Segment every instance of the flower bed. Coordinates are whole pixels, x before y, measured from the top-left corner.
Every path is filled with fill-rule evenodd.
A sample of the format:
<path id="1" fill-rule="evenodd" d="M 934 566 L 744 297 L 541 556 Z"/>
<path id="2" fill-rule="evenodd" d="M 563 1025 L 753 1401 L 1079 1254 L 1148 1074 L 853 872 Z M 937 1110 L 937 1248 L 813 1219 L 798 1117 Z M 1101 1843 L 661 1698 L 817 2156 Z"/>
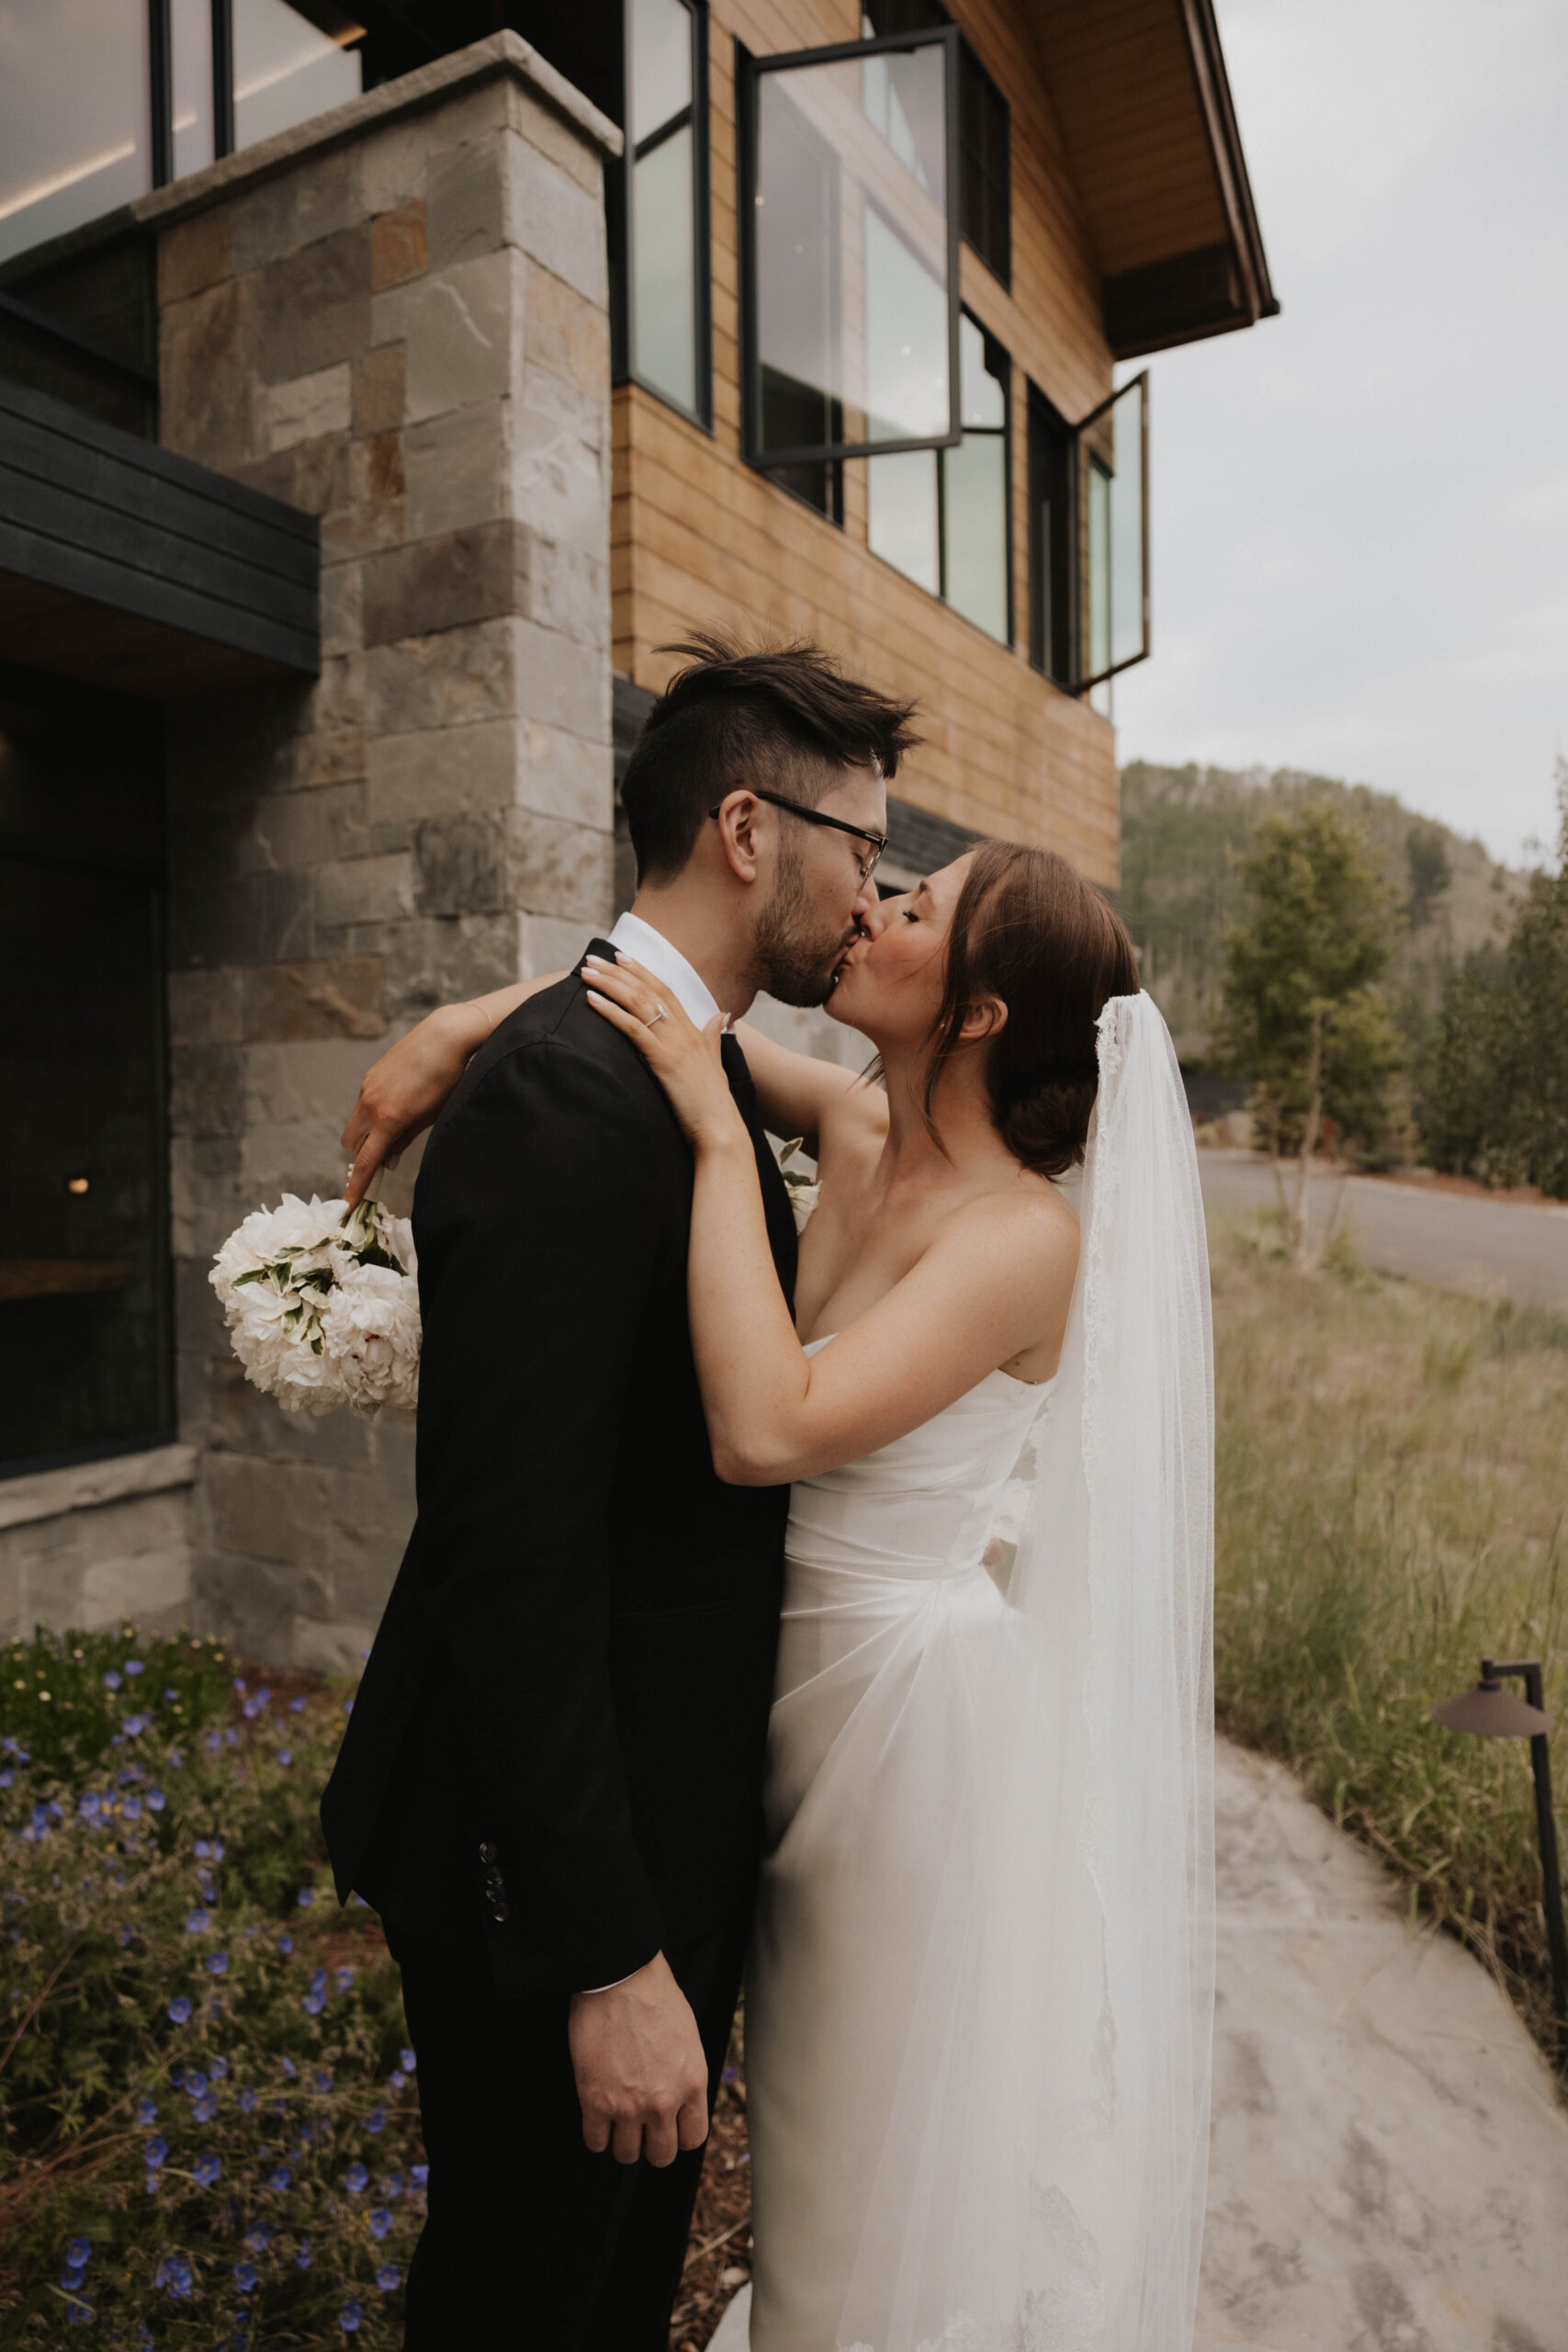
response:
<path id="1" fill-rule="evenodd" d="M 423 2214 L 424 2165 L 396 1973 L 369 1911 L 336 1905 L 314 1813 L 348 1702 L 338 1692 L 278 1682 L 250 1688 L 210 1641 L 142 1637 L 129 1626 L 114 1635 L 42 1635 L 5 1654 L 0 1720 L 0 2346 L 51 2343 L 67 2327 L 96 2325 L 102 2341 L 133 2346 L 270 2346 L 401 2341 L 401 2280 Z"/>

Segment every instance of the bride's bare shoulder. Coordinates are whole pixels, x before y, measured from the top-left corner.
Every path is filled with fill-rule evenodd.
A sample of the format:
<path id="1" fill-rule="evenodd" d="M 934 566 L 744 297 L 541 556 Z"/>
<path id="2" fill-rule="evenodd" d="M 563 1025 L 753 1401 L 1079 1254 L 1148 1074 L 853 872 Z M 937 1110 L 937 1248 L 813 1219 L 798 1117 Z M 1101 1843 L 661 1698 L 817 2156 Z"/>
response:
<path id="1" fill-rule="evenodd" d="M 1079 1245 L 1079 1222 L 1074 1208 L 1049 1180 L 1021 1170 L 1016 1180 L 974 1195 L 954 1208 L 947 1224 L 951 1239 L 957 1247 L 981 1260 L 993 1260 L 1026 1277 L 1037 1274 L 1070 1278 L 1076 1272 Z"/>

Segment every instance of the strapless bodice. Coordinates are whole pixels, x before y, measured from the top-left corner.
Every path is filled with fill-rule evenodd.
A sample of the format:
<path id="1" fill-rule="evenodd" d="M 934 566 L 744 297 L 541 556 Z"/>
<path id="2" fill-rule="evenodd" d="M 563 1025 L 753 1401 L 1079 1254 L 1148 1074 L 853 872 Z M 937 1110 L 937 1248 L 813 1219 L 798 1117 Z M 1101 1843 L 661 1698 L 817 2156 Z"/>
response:
<path id="1" fill-rule="evenodd" d="M 863 1574 L 921 1578 L 976 1565 L 1002 1509 L 1005 1491 L 1031 1428 L 1048 1405 L 1055 1382 L 1028 1385 L 998 1369 L 920 1427 L 853 1462 L 794 1484 L 786 1548 L 792 1564 Z M 830 1335 L 807 1346 L 808 1354 L 829 1343 Z"/>

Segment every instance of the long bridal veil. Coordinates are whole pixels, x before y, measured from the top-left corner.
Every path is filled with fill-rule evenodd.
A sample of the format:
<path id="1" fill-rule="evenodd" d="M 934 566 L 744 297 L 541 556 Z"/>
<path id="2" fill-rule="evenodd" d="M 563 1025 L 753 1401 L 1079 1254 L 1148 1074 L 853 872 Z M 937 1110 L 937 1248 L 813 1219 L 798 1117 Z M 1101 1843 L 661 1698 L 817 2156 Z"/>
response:
<path id="1" fill-rule="evenodd" d="M 919 1993 L 838 2337 L 843 2352 L 1187 2352 L 1192 2335 L 1206 2176 L 1213 1971 L 1212 1612 L 1213 1377 L 1204 1223 L 1191 1130 L 1172 1046 L 1158 1011 L 1145 994 L 1110 1001 L 1099 1021 L 1100 1093 L 1079 1193 L 1081 1264 L 1058 1381 L 1026 1444 L 986 1557 L 1006 1600 L 994 1637 L 969 1657 L 964 1785 L 953 1789 L 940 1902 L 920 1927 Z"/>

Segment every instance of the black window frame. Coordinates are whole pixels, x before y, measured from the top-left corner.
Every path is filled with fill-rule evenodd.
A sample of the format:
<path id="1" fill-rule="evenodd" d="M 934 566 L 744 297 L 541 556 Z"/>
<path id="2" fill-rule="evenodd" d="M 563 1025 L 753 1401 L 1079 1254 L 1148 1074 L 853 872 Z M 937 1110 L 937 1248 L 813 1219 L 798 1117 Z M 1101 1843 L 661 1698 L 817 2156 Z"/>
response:
<path id="1" fill-rule="evenodd" d="M 1029 660 L 1034 669 L 1066 692 L 1072 692 L 1077 664 L 1077 592 L 1076 443 L 1074 429 L 1032 379 L 1026 379 L 1026 458 L 1029 540 Z M 1043 509 L 1046 492 L 1050 491 L 1053 526 L 1047 546 Z M 1051 622 L 1051 645 L 1045 644 L 1047 613 Z"/>
<path id="2" fill-rule="evenodd" d="M 950 22 L 881 37 L 759 56 L 736 40 L 737 201 L 739 288 L 739 350 L 742 455 L 746 464 L 766 476 L 783 469 L 839 466 L 848 459 L 957 446 L 962 430 L 886 443 L 826 443 L 774 452 L 761 449 L 761 369 L 757 360 L 756 298 L 758 280 L 754 194 L 758 157 L 758 99 L 761 75 L 933 46 L 940 40 L 948 49 L 946 148 L 949 339 L 949 381 L 953 389 L 952 415 L 961 407 L 959 347 L 961 205 L 953 199 L 962 185 L 959 130 L 957 30 Z"/>
<path id="3" fill-rule="evenodd" d="M 714 427 L 712 336 L 711 131 L 709 102 L 709 13 L 707 0 L 680 0 L 693 20 L 693 96 L 690 106 L 658 129 L 634 155 L 628 148 L 605 167 L 611 272 L 611 350 L 613 384 L 632 384 L 710 435 Z M 689 121 L 692 127 L 695 370 L 696 405 L 689 409 L 664 389 L 637 374 L 631 362 L 634 328 L 632 167 L 642 153 L 649 153 Z M 618 120 L 626 130 L 630 108 L 630 4 L 621 0 Z"/>
<path id="4" fill-rule="evenodd" d="M 1031 379 L 1027 379 L 1027 488 L 1029 531 L 1029 657 L 1032 667 L 1076 699 L 1152 655 L 1148 370 L 1145 369 L 1120 386 L 1073 425 Z M 1117 401 L 1136 390 L 1140 399 L 1141 599 L 1144 636 L 1140 650 L 1095 671 L 1086 654 L 1088 571 L 1090 560 L 1087 513 L 1091 469 L 1106 473 L 1105 465 L 1086 436 Z M 1041 510 L 1048 447 L 1057 496 L 1052 503 L 1061 518 L 1046 548 Z M 1045 600 L 1042 594 L 1044 564 L 1050 561 L 1054 647 L 1044 647 Z"/>
<path id="5" fill-rule="evenodd" d="M 1069 691 L 1080 697 L 1152 655 L 1152 618 L 1149 445 L 1149 372 L 1146 368 L 1118 387 L 1086 415 L 1075 429 L 1076 463 L 1072 506 L 1076 533 L 1074 572 L 1077 627 L 1075 634 L 1074 659 L 1078 674 Z M 1090 558 L 1087 516 L 1090 469 L 1098 469 L 1107 481 L 1114 478 L 1086 439 L 1091 429 L 1127 395 L 1139 393 L 1140 478 L 1140 591 L 1142 619 L 1141 649 L 1119 660 L 1111 659 L 1100 670 L 1092 670 L 1085 656 L 1083 605 Z M 1111 626 L 1114 631 L 1114 605 Z"/>
<path id="6" fill-rule="evenodd" d="M 960 39 L 960 108 L 963 170 L 961 175 L 964 242 L 1006 290 L 1011 287 L 1010 212 L 1010 110 L 1003 94 L 966 39 Z M 971 141 L 971 105 L 978 117 L 978 140 Z M 994 132 L 997 155 L 987 153 Z"/>

